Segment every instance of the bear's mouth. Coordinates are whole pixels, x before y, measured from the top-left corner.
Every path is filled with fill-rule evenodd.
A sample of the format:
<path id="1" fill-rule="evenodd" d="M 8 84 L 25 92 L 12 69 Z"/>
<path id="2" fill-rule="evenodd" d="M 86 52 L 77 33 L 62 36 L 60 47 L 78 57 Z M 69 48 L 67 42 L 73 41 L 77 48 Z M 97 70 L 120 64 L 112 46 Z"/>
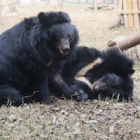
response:
<path id="1" fill-rule="evenodd" d="M 67 49 L 61 50 L 60 48 L 60 53 L 63 55 L 67 55 L 69 53 L 69 49 Z"/>
<path id="2" fill-rule="evenodd" d="M 65 45 L 65 46 L 60 45 L 59 48 L 59 50 L 62 55 L 67 55 L 68 54 L 70 50 L 70 46 L 69 45 Z"/>

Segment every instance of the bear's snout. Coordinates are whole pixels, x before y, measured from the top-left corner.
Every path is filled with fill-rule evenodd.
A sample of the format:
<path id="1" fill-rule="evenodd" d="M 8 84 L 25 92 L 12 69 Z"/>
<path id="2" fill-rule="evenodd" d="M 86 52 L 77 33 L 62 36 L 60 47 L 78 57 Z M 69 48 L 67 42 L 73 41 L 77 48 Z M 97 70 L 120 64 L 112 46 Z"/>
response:
<path id="1" fill-rule="evenodd" d="M 102 91 L 106 90 L 106 84 L 101 82 L 102 81 L 97 81 L 99 82 L 95 82 L 93 85 L 93 89 L 92 90 L 96 92 Z"/>
<path id="2" fill-rule="evenodd" d="M 69 41 L 68 39 L 61 39 L 61 44 L 60 42 L 59 49 L 61 54 L 66 55 L 68 54 L 70 50 L 70 46 Z"/>

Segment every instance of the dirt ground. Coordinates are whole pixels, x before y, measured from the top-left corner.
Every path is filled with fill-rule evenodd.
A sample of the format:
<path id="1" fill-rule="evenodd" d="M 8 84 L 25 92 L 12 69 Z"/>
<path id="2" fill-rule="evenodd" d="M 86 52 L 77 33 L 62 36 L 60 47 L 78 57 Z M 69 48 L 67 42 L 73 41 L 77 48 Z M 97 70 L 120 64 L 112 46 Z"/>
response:
<path id="1" fill-rule="evenodd" d="M 134 80 L 134 101 L 130 103 L 120 102 L 122 103 L 112 100 L 108 100 L 104 101 L 96 100 L 84 102 L 77 102 L 70 100 L 64 100 L 56 99 L 55 104 L 49 106 L 36 103 L 35 104 L 25 105 L 21 107 L 6 107 L 4 106 L 0 107 L 0 139 L 3 140 L 139 140 L 140 138 L 140 63 L 139 59 L 140 55 L 140 51 L 139 46 L 125 52 L 136 62 L 134 67 L 136 72 L 133 76 Z M 95 47 L 100 49 L 106 47 L 107 41 L 113 38 L 120 36 L 127 36 L 135 34 L 138 32 L 138 29 L 126 29 L 122 27 L 108 31 L 107 27 L 113 23 L 117 19 L 117 14 L 116 10 L 106 11 L 101 10 L 97 12 L 95 12 L 87 7 L 90 5 L 64 5 L 63 9 L 54 9 L 44 4 L 37 4 L 32 7 L 28 5 L 20 5 L 19 11 L 19 15 L 8 16 L 4 19 L 0 25 L 0 33 L 22 20 L 26 17 L 37 15 L 38 12 L 43 11 L 59 11 L 61 10 L 67 12 L 70 16 L 74 25 L 78 28 L 80 36 L 80 40 L 79 45 L 85 45 L 91 47 Z"/>

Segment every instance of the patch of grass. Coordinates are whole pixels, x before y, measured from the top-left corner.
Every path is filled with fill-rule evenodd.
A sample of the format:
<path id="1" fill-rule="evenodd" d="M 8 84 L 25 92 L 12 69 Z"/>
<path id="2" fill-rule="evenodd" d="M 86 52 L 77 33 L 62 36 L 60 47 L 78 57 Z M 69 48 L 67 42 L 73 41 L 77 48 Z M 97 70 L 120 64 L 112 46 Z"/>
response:
<path id="1" fill-rule="evenodd" d="M 48 139 L 78 139 L 82 140 L 87 139 L 113 139 L 113 138 L 118 139 L 124 138 L 127 139 L 134 139 L 138 140 L 140 134 L 139 130 L 140 124 L 140 104 L 138 100 L 135 100 L 135 102 L 129 103 L 119 103 L 112 101 L 106 101 L 106 102 L 98 100 L 83 102 L 84 103 L 68 100 L 58 100 L 55 104 L 51 106 L 41 105 L 39 104 L 25 105 L 22 107 L 1 107 L 0 126 L 3 129 L 0 133 L 1 138 L 6 139 Z"/>

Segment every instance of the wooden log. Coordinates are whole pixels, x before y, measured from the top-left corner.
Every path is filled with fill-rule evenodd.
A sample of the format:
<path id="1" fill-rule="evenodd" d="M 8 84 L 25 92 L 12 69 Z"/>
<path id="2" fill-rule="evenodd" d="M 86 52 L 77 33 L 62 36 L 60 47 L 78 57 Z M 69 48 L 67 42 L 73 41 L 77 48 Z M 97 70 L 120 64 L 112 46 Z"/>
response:
<path id="1" fill-rule="evenodd" d="M 136 14 L 134 14 L 134 27 L 136 28 L 140 28 L 139 20 L 139 16 L 138 13 Z M 132 2 L 133 10 L 139 11 L 138 10 L 138 1 L 136 0 L 132 0 Z"/>
<path id="2" fill-rule="evenodd" d="M 133 15 L 132 14 L 128 14 L 128 22 L 129 28 L 133 28 L 134 26 L 133 19 Z M 132 1 L 130 0 L 126 0 L 127 8 L 129 10 L 133 10 L 132 7 Z"/>
<path id="3" fill-rule="evenodd" d="M 108 47 L 115 48 L 121 51 L 123 51 L 135 46 L 139 44 L 140 44 L 140 33 L 138 34 L 127 37 L 122 36 L 115 39 L 109 40 L 107 44 Z"/>

